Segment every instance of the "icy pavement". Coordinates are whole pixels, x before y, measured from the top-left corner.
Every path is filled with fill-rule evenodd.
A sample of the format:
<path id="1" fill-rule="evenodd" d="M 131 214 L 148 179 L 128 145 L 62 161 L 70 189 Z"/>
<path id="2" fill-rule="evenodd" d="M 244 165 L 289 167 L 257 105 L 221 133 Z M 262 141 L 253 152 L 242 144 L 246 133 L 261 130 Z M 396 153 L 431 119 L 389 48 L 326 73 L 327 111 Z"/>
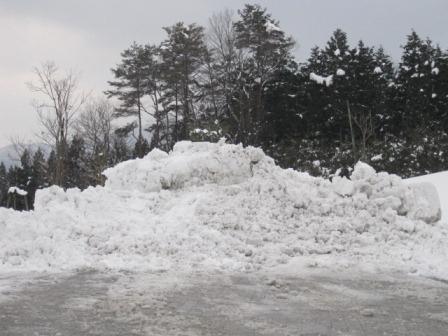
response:
<path id="1" fill-rule="evenodd" d="M 88 271 L 72 274 L 31 276 L 17 275 L 1 276 L 3 298 L 0 302 L 0 334 L 9 336 L 122 335 L 325 335 L 440 335 L 446 336 L 448 328 L 448 283 L 441 281 L 398 274 L 381 275 L 352 272 L 344 275 L 320 271 L 312 272 L 299 276 L 276 275 L 265 273 L 192 273 L 188 274 L 162 273 L 103 273 Z M 22 289 L 8 290 L 4 283 L 14 284 L 18 279 L 22 285 Z"/>

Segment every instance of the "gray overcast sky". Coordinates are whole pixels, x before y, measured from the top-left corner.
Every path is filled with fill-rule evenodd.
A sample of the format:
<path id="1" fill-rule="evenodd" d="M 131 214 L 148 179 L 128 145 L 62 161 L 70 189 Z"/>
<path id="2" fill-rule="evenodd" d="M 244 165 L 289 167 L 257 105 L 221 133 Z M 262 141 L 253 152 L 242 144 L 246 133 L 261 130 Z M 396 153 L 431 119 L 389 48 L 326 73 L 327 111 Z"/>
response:
<path id="1" fill-rule="evenodd" d="M 170 25 L 178 21 L 195 22 L 206 25 L 209 16 L 223 8 L 238 9 L 248 2 L 255 2 L 267 7 L 276 19 L 280 20 L 280 26 L 298 42 L 296 53 L 300 62 L 307 58 L 311 46 L 324 44 L 334 29 L 339 27 L 348 33 L 350 42 L 354 43 L 361 38 L 371 45 L 382 44 L 396 61 L 400 55 L 400 46 L 413 27 L 422 37 L 429 37 L 444 49 L 448 48 L 448 0 L 279 0 L 249 1 L 229 0 L 225 1 L 209 0 L 145 0 L 0 0 L 0 42 L 2 46 L 0 53 L 0 147 L 8 144 L 10 136 L 19 136 L 23 139 L 30 139 L 39 129 L 35 113 L 30 103 L 33 97 L 24 83 L 33 79 L 32 68 L 47 60 L 53 60 L 63 69 L 73 69 L 81 73 L 81 83 L 84 90 L 100 93 L 107 88 L 107 80 L 111 79 L 110 69 L 119 61 L 119 53 L 133 41 L 157 43 L 165 37 L 161 27 Z"/>

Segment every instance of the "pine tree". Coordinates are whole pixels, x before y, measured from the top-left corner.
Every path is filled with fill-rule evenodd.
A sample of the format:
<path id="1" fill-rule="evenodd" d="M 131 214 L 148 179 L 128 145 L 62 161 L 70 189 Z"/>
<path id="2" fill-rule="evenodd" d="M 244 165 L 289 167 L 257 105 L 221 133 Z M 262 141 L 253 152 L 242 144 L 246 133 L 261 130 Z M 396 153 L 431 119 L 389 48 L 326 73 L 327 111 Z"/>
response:
<path id="1" fill-rule="evenodd" d="M 109 97 L 116 97 L 120 100 L 121 105 L 117 110 L 117 116 L 136 116 L 138 121 L 137 124 L 138 130 L 137 141 L 143 142 L 143 115 L 145 108 L 143 100 L 148 91 L 150 74 L 148 69 L 146 56 L 147 52 L 144 47 L 134 42 L 129 49 L 122 52 L 122 61 L 115 69 L 111 69 L 116 80 L 107 83 L 114 88 L 106 92 Z M 140 152 L 136 155 L 140 157 L 145 154 Z"/>
<path id="2" fill-rule="evenodd" d="M 31 182 L 29 186 L 29 191 L 30 207 L 32 208 L 34 207 L 34 203 L 36 190 L 44 188 L 49 185 L 48 181 L 48 177 L 47 166 L 44 154 L 40 148 L 34 153 L 32 160 L 32 169 Z"/>
<path id="3" fill-rule="evenodd" d="M 72 140 L 68 151 L 67 174 L 67 179 L 64 186 L 66 188 L 74 188 L 85 189 L 91 182 L 88 177 L 87 172 L 86 161 L 86 154 L 84 141 L 82 138 L 75 136 Z"/>
<path id="4" fill-rule="evenodd" d="M 170 124 L 170 115 L 173 115 L 173 121 L 171 141 L 171 145 L 180 140 L 189 138 L 190 133 L 194 127 L 198 113 L 195 109 L 195 104 L 199 96 L 198 85 L 199 68 L 201 67 L 205 54 L 206 50 L 204 42 L 204 28 L 195 24 L 191 24 L 186 26 L 181 21 L 170 27 L 163 28 L 167 34 L 167 38 L 162 43 L 160 48 L 163 61 L 162 66 L 163 79 L 164 83 L 163 88 L 163 95 L 161 101 L 167 114 L 167 119 Z"/>
<path id="5" fill-rule="evenodd" d="M 431 125 L 431 119 L 433 108 L 432 104 L 433 84 L 431 79 L 434 74 L 432 65 L 434 65 L 435 59 L 435 50 L 430 40 L 423 41 L 414 30 L 407 38 L 407 42 L 403 47 L 403 53 L 399 68 L 397 81 L 398 87 L 398 106 L 400 110 L 401 118 L 401 127 L 404 135 L 409 135 L 414 138 L 420 137 L 419 134 L 425 133 L 425 128 Z"/>
<path id="6" fill-rule="evenodd" d="M 334 76 L 334 72 L 328 68 L 327 58 L 323 50 L 316 46 L 313 48 L 306 64 L 301 67 L 299 75 L 301 75 L 303 82 L 303 90 L 302 94 L 304 107 L 303 119 L 306 124 L 306 131 L 307 137 L 325 139 L 334 139 L 337 132 L 334 125 L 334 112 L 332 108 L 332 104 L 333 100 L 331 96 L 331 89 L 330 85 Z M 318 83 L 311 79 L 316 75 L 327 80 L 323 83 Z"/>
<path id="7" fill-rule="evenodd" d="M 431 73 L 435 82 L 434 89 L 435 93 L 438 103 L 438 112 L 436 117 L 440 122 L 440 128 L 446 132 L 448 129 L 448 50 L 441 53 L 435 61 L 432 68 Z"/>
<path id="8" fill-rule="evenodd" d="M 109 161 L 109 165 L 113 166 L 123 161 L 130 159 L 131 157 L 125 138 L 121 136 L 115 135 L 113 138 L 112 143 L 112 147 Z"/>
<path id="9" fill-rule="evenodd" d="M 381 46 L 374 52 L 374 64 L 375 68 L 374 70 L 376 82 L 374 86 L 377 92 L 377 102 L 381 109 L 376 116 L 378 120 L 376 122 L 378 126 L 377 130 L 378 136 L 382 137 L 384 141 L 388 141 L 389 138 L 396 133 L 396 127 L 397 123 L 396 119 L 396 115 L 391 107 L 395 90 L 395 69 L 390 57 Z"/>
<path id="10" fill-rule="evenodd" d="M 346 99 L 350 94 L 350 81 L 349 79 L 354 51 L 349 48 L 346 33 L 339 29 L 337 29 L 330 38 L 324 49 L 314 48 L 311 53 L 308 63 L 302 70 L 307 78 L 306 86 L 309 110 L 308 117 L 310 118 L 311 130 L 315 136 L 321 137 L 342 143 L 348 140 L 350 134 L 347 119 L 347 103 Z"/>
<path id="11" fill-rule="evenodd" d="M 243 142 L 255 144 L 259 142 L 260 135 L 265 124 L 266 111 L 265 104 L 265 94 L 267 85 L 274 79 L 277 73 L 282 72 L 285 68 L 293 67 L 293 57 L 291 52 L 294 42 L 291 37 L 287 37 L 283 30 L 279 28 L 279 22 L 273 19 L 269 13 L 258 5 L 246 5 L 243 10 L 239 11 L 239 20 L 235 22 L 236 40 L 236 46 L 246 55 L 243 61 L 243 67 L 240 71 L 239 77 L 241 81 L 241 90 L 239 99 L 247 99 L 250 110 L 248 114 L 244 110 L 240 110 L 240 128 L 243 133 L 241 137 Z"/>
<path id="12" fill-rule="evenodd" d="M 146 68 L 145 72 L 147 75 L 147 80 L 146 93 L 150 99 L 152 104 L 152 108 L 151 111 L 145 110 L 154 120 L 153 124 L 147 130 L 152 134 L 150 148 L 169 148 L 168 143 L 169 142 L 168 138 L 169 136 L 166 131 L 167 128 L 165 114 L 160 105 L 161 105 L 160 101 L 162 93 L 162 69 L 160 48 L 153 45 L 145 45 L 143 57 Z M 141 140 L 140 143 L 144 143 Z"/>
<path id="13" fill-rule="evenodd" d="M 56 182 L 55 176 L 56 172 L 56 154 L 54 150 L 52 150 L 49 155 L 47 161 L 47 168 L 48 166 L 47 173 L 47 177 L 46 177 L 50 185 L 54 185 Z"/>
<path id="14" fill-rule="evenodd" d="M 145 139 L 138 139 L 136 143 L 135 143 L 133 155 L 134 157 L 138 157 L 140 158 L 146 155 L 150 150 L 150 146 L 147 140 Z"/>
<path id="15" fill-rule="evenodd" d="M 0 206 L 6 206 L 7 198 L 8 186 L 7 171 L 5 166 L 3 162 L 0 162 Z"/>
<path id="16" fill-rule="evenodd" d="M 24 149 L 22 153 L 20 158 L 21 166 L 18 171 L 19 172 L 18 176 L 19 180 L 18 182 L 19 182 L 17 186 L 26 191 L 29 193 L 30 191 L 30 186 L 32 178 L 32 160 L 30 152 L 28 149 Z"/>

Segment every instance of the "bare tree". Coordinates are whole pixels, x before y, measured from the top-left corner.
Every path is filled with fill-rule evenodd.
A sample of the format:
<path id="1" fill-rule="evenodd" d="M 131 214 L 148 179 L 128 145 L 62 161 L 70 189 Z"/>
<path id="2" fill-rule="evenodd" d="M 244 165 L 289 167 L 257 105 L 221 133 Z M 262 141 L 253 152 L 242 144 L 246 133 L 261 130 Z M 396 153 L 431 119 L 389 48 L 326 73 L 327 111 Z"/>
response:
<path id="1" fill-rule="evenodd" d="M 215 14 L 209 19 L 209 27 L 207 33 L 207 44 L 209 49 L 213 56 L 215 65 L 214 69 L 207 69 L 211 74 L 210 81 L 213 85 L 212 88 L 214 109 L 230 118 L 234 120 L 237 125 L 240 125 L 240 118 L 234 110 L 232 100 L 235 96 L 235 91 L 238 90 L 238 78 L 235 78 L 235 74 L 237 73 L 242 61 L 241 51 L 236 48 L 236 33 L 234 27 L 234 13 L 230 10 L 225 10 Z M 211 76 L 216 77 L 213 80 Z"/>
<path id="2" fill-rule="evenodd" d="M 92 181 L 96 184 L 101 184 L 105 181 L 102 175 L 102 171 L 107 167 L 111 150 L 112 125 L 112 121 L 114 117 L 114 108 L 110 102 L 103 98 L 89 100 L 86 104 L 76 120 L 75 127 L 77 132 L 84 140 L 91 156 L 90 165 Z"/>
<path id="3" fill-rule="evenodd" d="M 92 150 L 99 148 L 105 148 L 107 149 L 110 144 L 110 137 L 112 130 L 112 120 L 114 117 L 114 109 L 111 103 L 105 99 L 99 98 L 97 99 L 89 100 L 86 104 L 76 120 L 75 127 L 77 132 L 82 135 L 88 147 Z"/>
<path id="4" fill-rule="evenodd" d="M 14 136 L 16 137 L 10 137 L 9 140 L 13 148 L 14 152 L 14 154 L 10 153 L 8 153 L 8 158 L 17 165 L 18 164 L 20 164 L 20 158 L 24 151 L 29 149 L 30 148 L 30 144 L 28 143 L 23 139 L 18 136 Z"/>
<path id="5" fill-rule="evenodd" d="M 28 83 L 30 90 L 41 95 L 41 100 L 35 102 L 34 104 L 41 124 L 44 129 L 40 136 L 45 142 L 51 145 L 55 148 L 56 155 L 55 170 L 55 183 L 59 185 L 63 185 L 66 172 L 65 165 L 69 133 L 71 129 L 73 118 L 85 101 L 85 95 L 78 92 L 78 82 L 77 77 L 72 71 L 61 75 L 58 68 L 53 62 L 47 62 L 34 69 L 34 73 L 37 78 L 35 82 Z"/>

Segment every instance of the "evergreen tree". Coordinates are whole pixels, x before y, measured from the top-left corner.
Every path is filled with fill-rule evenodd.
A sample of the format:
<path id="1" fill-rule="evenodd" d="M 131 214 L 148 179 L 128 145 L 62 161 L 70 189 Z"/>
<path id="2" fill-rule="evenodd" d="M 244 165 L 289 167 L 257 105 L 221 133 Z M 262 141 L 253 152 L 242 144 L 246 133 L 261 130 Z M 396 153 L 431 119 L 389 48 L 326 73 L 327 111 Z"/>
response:
<path id="1" fill-rule="evenodd" d="M 120 100 L 121 105 L 117 110 L 117 116 L 136 116 L 138 121 L 137 124 L 138 130 L 137 141 L 143 142 L 143 126 L 142 115 L 146 109 L 143 101 L 148 89 L 150 75 L 147 64 L 147 50 L 142 46 L 134 42 L 129 49 L 122 52 L 122 61 L 115 69 L 111 69 L 116 80 L 107 83 L 114 88 L 106 92 L 109 97 L 116 97 Z M 140 152 L 136 155 L 140 157 L 145 154 Z"/>
<path id="2" fill-rule="evenodd" d="M 163 82 L 164 80 L 163 93 L 161 101 L 167 114 L 167 118 L 170 123 L 170 115 L 173 115 L 173 123 L 172 130 L 171 145 L 180 140 L 188 138 L 195 125 L 198 112 L 195 109 L 195 104 L 199 97 L 198 86 L 198 82 L 199 70 L 202 64 L 206 51 L 204 40 L 204 28 L 195 24 L 191 24 L 186 26 L 181 21 L 170 27 L 163 28 L 167 34 L 167 38 L 162 43 L 160 48 L 163 61 L 162 66 Z"/>
<path id="3" fill-rule="evenodd" d="M 401 117 L 400 125 L 403 135 L 418 138 L 420 134 L 425 133 L 425 128 L 429 127 L 432 123 L 432 117 L 434 109 L 433 102 L 433 97 L 434 91 L 432 78 L 436 74 L 434 70 L 435 66 L 436 50 L 432 45 L 430 40 L 423 41 L 414 30 L 407 38 L 407 42 L 403 47 L 403 52 L 402 59 L 399 66 L 397 81 L 398 88 L 397 93 L 398 104 L 396 106 Z"/>
<path id="4" fill-rule="evenodd" d="M 293 57 L 291 51 L 294 43 L 291 37 L 287 37 L 283 30 L 279 28 L 279 22 L 273 19 L 269 13 L 258 5 L 245 5 L 244 9 L 239 11 L 239 20 L 235 22 L 236 40 L 236 47 L 242 51 L 245 56 L 239 76 L 241 83 L 241 90 L 238 99 L 249 101 L 240 108 L 240 123 L 239 128 L 242 133 L 239 139 L 244 143 L 259 143 L 261 133 L 266 126 L 265 119 L 266 115 L 265 100 L 266 87 L 275 79 L 277 74 L 289 67 L 294 67 Z M 248 112 L 245 107 L 249 107 Z"/>
<path id="5" fill-rule="evenodd" d="M 52 150 L 49 155 L 47 161 L 47 168 L 48 166 L 47 173 L 47 179 L 50 185 L 56 184 L 55 183 L 56 161 L 56 154 L 54 150 Z"/>
<path id="6" fill-rule="evenodd" d="M 339 29 L 337 29 L 330 38 L 324 49 L 314 48 L 311 53 L 308 63 L 303 69 L 304 74 L 308 79 L 306 85 L 308 105 L 308 116 L 310 119 L 311 131 L 315 136 L 320 137 L 341 143 L 349 140 L 349 127 L 347 117 L 347 98 L 350 94 L 350 81 L 349 77 L 352 66 L 352 61 L 355 51 L 351 50 L 348 44 L 346 33 Z"/>
<path id="7" fill-rule="evenodd" d="M 431 120 L 431 129 L 440 131 L 447 132 L 448 128 L 448 52 L 442 52 L 440 47 L 435 47 L 434 58 L 430 65 L 430 76 L 429 74 L 431 85 L 431 105 L 433 109 L 433 112 L 430 118 Z"/>
<path id="8" fill-rule="evenodd" d="M 131 157 L 128 146 L 127 147 L 126 139 L 123 137 L 117 135 L 113 137 L 112 143 L 112 147 L 110 156 L 109 165 L 115 165 L 123 161 L 130 159 Z"/>
<path id="9" fill-rule="evenodd" d="M 8 186 L 7 171 L 5 166 L 3 162 L 0 162 L 0 206 L 6 206 L 7 198 Z"/>
<path id="10" fill-rule="evenodd" d="M 34 153 L 32 161 L 32 175 L 31 182 L 29 187 L 29 191 L 30 207 L 33 207 L 34 202 L 35 198 L 35 194 L 37 189 L 41 189 L 46 187 L 49 185 L 48 178 L 47 165 L 44 154 L 39 147 L 38 150 Z"/>
<path id="11" fill-rule="evenodd" d="M 386 141 L 393 135 L 396 134 L 396 127 L 397 123 L 396 119 L 396 115 L 391 107 L 391 105 L 395 91 L 395 71 L 394 66 L 389 55 L 387 55 L 382 47 L 379 47 L 374 54 L 374 64 L 375 68 L 374 70 L 376 83 L 374 87 L 377 91 L 377 95 L 378 99 L 376 103 L 380 104 L 382 112 L 379 111 L 377 115 L 377 126 L 378 124 L 377 132 L 379 137 Z"/>
<path id="12" fill-rule="evenodd" d="M 138 157 L 141 158 L 147 154 L 150 150 L 150 146 L 147 141 L 146 139 L 138 139 L 136 143 L 135 143 L 133 155 L 134 157 Z"/>
<path id="13" fill-rule="evenodd" d="M 21 165 L 18 169 L 18 183 L 16 186 L 30 193 L 31 190 L 30 190 L 32 178 L 32 171 L 33 173 L 32 164 L 32 160 L 30 152 L 28 149 L 24 149 L 20 158 Z"/>
<path id="14" fill-rule="evenodd" d="M 75 136 L 72 140 L 68 151 L 68 155 L 67 170 L 68 170 L 67 179 L 64 186 L 66 188 L 74 188 L 85 189 L 91 182 L 88 177 L 86 163 L 86 154 L 84 141 L 82 138 Z"/>

